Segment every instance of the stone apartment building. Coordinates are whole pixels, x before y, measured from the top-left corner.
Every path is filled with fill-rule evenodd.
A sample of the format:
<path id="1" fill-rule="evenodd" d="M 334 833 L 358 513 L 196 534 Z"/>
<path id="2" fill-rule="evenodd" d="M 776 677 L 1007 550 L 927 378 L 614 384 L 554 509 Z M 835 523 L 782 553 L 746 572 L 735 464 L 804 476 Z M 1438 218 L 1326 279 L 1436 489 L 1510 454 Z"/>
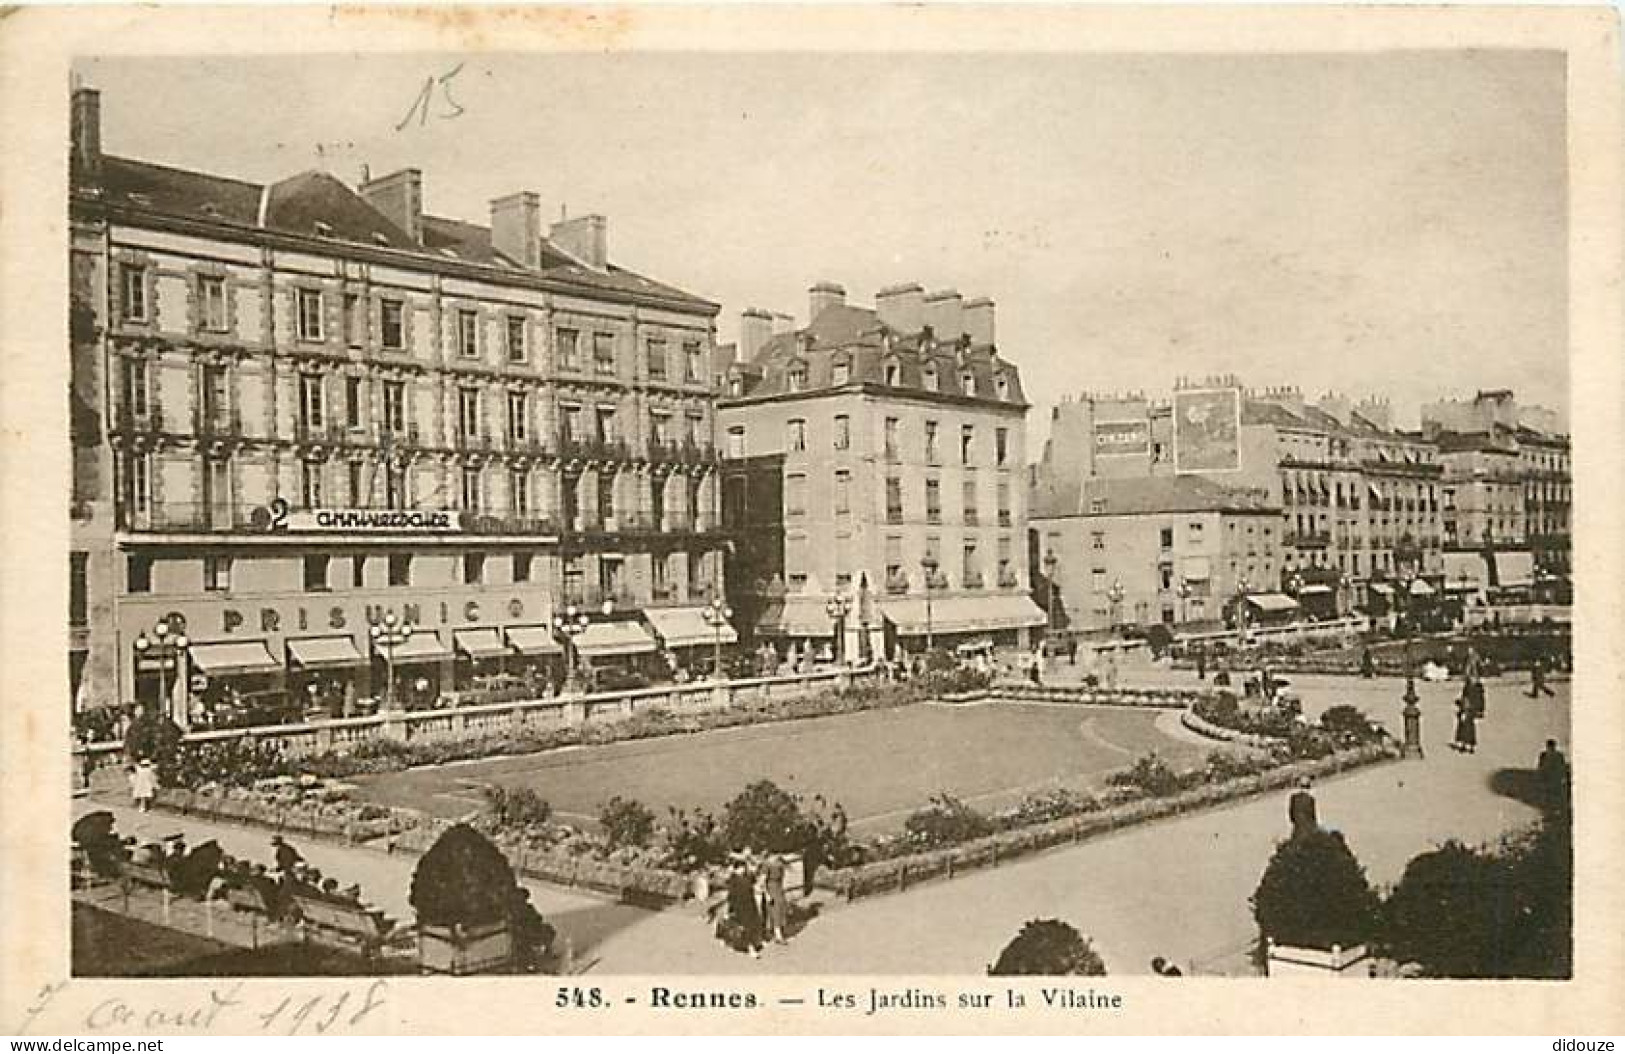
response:
<path id="1" fill-rule="evenodd" d="M 549 627 L 555 612 L 572 603 L 594 613 L 579 654 L 610 663 L 713 637 L 699 610 L 720 595 L 723 571 L 712 362 L 716 305 L 611 263 L 606 220 L 588 215 L 543 228 L 537 195 L 521 192 L 494 199 L 484 226 L 425 213 L 423 174 L 412 168 L 350 186 L 320 171 L 262 184 L 102 153 L 99 94 L 82 88 L 72 98 L 71 228 L 73 497 L 70 667 L 77 705 L 160 698 L 182 719 L 231 693 L 346 711 L 361 697 L 376 696 L 389 658 L 409 691 L 430 697 L 487 670 L 557 664 L 562 644 Z M 382 655 L 370 628 L 389 613 L 417 629 Z M 190 645 L 177 655 L 156 646 L 159 622 Z"/>
<path id="2" fill-rule="evenodd" d="M 995 347 L 994 303 L 906 284 L 881 291 L 872 308 L 847 304 L 843 288 L 827 281 L 811 288 L 805 327 L 776 327 L 773 315 L 753 309 L 742 314 L 739 346 L 719 352 L 732 358 L 718 412 L 724 443 L 723 523 L 740 542 L 729 577 L 733 605 L 752 636 L 779 644 L 803 643 L 853 656 L 980 637 L 1020 644 L 1044 618 L 1031 601 L 1026 567 L 1025 400 L 1018 370 Z M 847 614 L 831 606 L 831 596 L 846 597 Z"/>

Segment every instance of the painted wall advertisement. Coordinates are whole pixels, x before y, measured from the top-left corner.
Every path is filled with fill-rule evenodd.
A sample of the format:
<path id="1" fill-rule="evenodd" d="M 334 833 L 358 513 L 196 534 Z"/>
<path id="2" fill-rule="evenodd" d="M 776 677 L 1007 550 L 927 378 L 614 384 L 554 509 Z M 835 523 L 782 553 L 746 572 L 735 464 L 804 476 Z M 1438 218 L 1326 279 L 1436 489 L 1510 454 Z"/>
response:
<path id="1" fill-rule="evenodd" d="M 1149 423 L 1143 420 L 1133 421 L 1097 421 L 1094 426 L 1094 448 L 1097 456 L 1144 455 L 1150 451 Z"/>
<path id="2" fill-rule="evenodd" d="M 1240 469 L 1240 391 L 1234 388 L 1219 389 L 1192 389 L 1176 391 L 1174 395 L 1174 451 L 1176 472 L 1183 473 L 1236 471 Z"/>

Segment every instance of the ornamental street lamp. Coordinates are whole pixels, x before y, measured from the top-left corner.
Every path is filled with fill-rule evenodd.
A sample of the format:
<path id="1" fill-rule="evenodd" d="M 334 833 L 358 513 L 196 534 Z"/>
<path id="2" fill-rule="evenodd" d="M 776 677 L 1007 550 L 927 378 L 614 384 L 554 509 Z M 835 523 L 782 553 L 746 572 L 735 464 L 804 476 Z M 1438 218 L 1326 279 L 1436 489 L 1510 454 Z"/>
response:
<path id="1" fill-rule="evenodd" d="M 719 681 L 723 679 L 721 656 L 721 632 L 724 626 L 728 625 L 733 612 L 719 597 L 706 605 L 701 611 L 706 623 L 712 627 L 714 635 L 713 678 Z"/>
<path id="2" fill-rule="evenodd" d="M 573 604 L 566 607 L 563 613 L 555 615 L 553 621 L 556 632 L 565 638 L 566 673 L 565 680 L 566 691 L 576 686 L 576 647 L 575 638 L 586 631 L 590 623 L 590 619 L 585 612 L 579 610 Z"/>
<path id="3" fill-rule="evenodd" d="M 1249 614 L 1247 606 L 1247 599 L 1251 586 L 1248 576 L 1244 575 L 1237 581 L 1237 595 L 1236 616 L 1238 629 L 1241 643 L 1246 643 Z"/>
<path id="4" fill-rule="evenodd" d="M 1048 603 L 1046 607 L 1046 635 L 1053 639 L 1056 632 L 1056 621 L 1055 617 L 1058 598 L 1058 586 L 1056 580 L 1059 559 L 1052 548 L 1047 550 L 1042 560 L 1046 581 L 1048 585 Z"/>
<path id="5" fill-rule="evenodd" d="M 1107 593 L 1111 608 L 1111 628 L 1114 633 L 1121 623 L 1121 606 L 1125 593 L 1124 587 L 1119 579 L 1114 580 Z"/>
<path id="6" fill-rule="evenodd" d="M 165 673 L 171 663 L 175 665 L 178 680 L 179 674 L 179 657 L 188 646 L 189 642 L 182 627 L 172 628 L 168 619 L 161 618 L 155 623 L 151 637 L 145 632 L 140 632 L 132 644 L 139 659 L 152 658 L 158 663 L 159 686 L 158 705 L 161 713 L 169 706 L 169 683 Z M 178 724 L 185 725 L 184 714 Z"/>
<path id="7" fill-rule="evenodd" d="M 416 628 L 410 621 L 400 619 L 392 612 L 387 612 L 381 620 L 372 623 L 369 632 L 376 648 L 384 652 L 386 663 L 386 710 L 396 710 L 395 684 L 395 649 L 410 640 Z"/>
<path id="8" fill-rule="evenodd" d="M 936 576 L 939 564 L 935 554 L 928 552 L 920 559 L 921 566 L 924 573 L 925 591 L 926 640 L 925 648 L 928 653 L 933 650 L 932 613 L 931 591 L 935 586 Z"/>
<path id="9" fill-rule="evenodd" d="M 846 660 L 846 653 L 844 636 L 846 620 L 852 609 L 852 598 L 843 594 L 833 592 L 826 602 L 826 613 L 831 620 L 835 644 L 834 651 L 836 662 L 844 664 Z"/>

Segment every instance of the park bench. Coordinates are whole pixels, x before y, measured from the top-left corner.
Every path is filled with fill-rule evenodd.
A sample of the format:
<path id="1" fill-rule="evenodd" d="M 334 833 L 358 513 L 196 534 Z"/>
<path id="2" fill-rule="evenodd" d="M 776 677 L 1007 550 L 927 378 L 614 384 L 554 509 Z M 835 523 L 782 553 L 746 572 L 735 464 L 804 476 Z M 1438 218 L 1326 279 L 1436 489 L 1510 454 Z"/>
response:
<path id="1" fill-rule="evenodd" d="M 225 901 L 234 909 L 241 912 L 259 914 L 269 917 L 275 914 L 273 904 L 269 898 L 274 895 L 268 890 L 263 890 L 251 882 L 231 885 L 225 892 Z"/>
<path id="2" fill-rule="evenodd" d="M 309 933 L 312 928 L 320 935 L 326 935 L 358 945 L 363 954 L 369 957 L 376 956 L 382 947 L 392 943 L 401 936 L 394 922 L 379 909 L 356 903 L 295 892 L 293 901 Z"/>
<path id="3" fill-rule="evenodd" d="M 164 863 L 138 863 L 131 861 L 125 861 L 122 870 L 123 877 L 133 884 L 160 890 L 173 891 L 169 874 Z"/>

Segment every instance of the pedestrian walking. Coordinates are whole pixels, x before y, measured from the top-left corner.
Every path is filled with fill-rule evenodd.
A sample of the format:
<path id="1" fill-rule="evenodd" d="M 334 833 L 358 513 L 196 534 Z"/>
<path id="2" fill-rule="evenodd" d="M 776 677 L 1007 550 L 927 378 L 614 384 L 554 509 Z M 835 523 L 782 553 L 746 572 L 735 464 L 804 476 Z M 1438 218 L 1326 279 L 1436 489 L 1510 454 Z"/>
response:
<path id="1" fill-rule="evenodd" d="M 1547 739 L 1545 747 L 1537 760 L 1537 772 L 1543 801 L 1548 811 L 1556 813 L 1567 809 L 1569 798 L 1570 767 L 1567 760 L 1554 739 Z"/>
<path id="2" fill-rule="evenodd" d="M 132 802 L 141 813 L 150 812 L 152 804 L 155 798 L 158 780 L 156 768 L 150 759 L 142 759 L 130 770 L 130 782 Z"/>
<path id="3" fill-rule="evenodd" d="M 1077 655 L 1078 651 L 1078 642 L 1076 636 L 1070 636 L 1067 641 L 1067 649 L 1069 665 L 1076 666 Z"/>
<path id="4" fill-rule="evenodd" d="M 1476 719 L 1472 701 L 1464 691 L 1456 703 L 1457 717 L 1455 731 L 1455 737 L 1452 747 L 1461 753 L 1475 753 L 1477 744 Z"/>
<path id="5" fill-rule="evenodd" d="M 1374 658 L 1370 648 L 1366 647 L 1362 651 L 1360 666 L 1362 679 L 1370 679 L 1374 678 L 1375 670 Z"/>
<path id="6" fill-rule="evenodd" d="M 723 939 L 737 950 L 747 952 L 754 958 L 759 958 L 763 942 L 761 914 L 758 909 L 754 881 L 743 859 L 734 859 L 727 882 L 727 895 L 728 913 L 725 922 L 728 929 Z"/>
<path id="7" fill-rule="evenodd" d="M 1197 676 L 1199 681 L 1205 681 L 1206 677 L 1206 649 L 1199 646 L 1195 650 L 1195 659 Z"/>
<path id="8" fill-rule="evenodd" d="M 281 835 L 273 835 L 270 841 L 276 871 L 284 875 L 291 874 L 303 861 L 302 854 L 295 848 L 284 840 Z"/>
<path id="9" fill-rule="evenodd" d="M 1299 780 L 1297 790 L 1291 795 L 1288 805 L 1288 815 L 1292 830 L 1292 837 L 1296 838 L 1313 833 L 1319 829 L 1317 802 L 1311 790 L 1311 781 L 1306 777 Z"/>
<path id="10" fill-rule="evenodd" d="M 763 883 L 766 896 L 766 928 L 768 937 L 778 944 L 786 943 L 785 932 L 787 925 L 788 905 L 785 887 L 786 864 L 781 854 L 773 853 L 768 856 L 762 868 Z"/>
<path id="11" fill-rule="evenodd" d="M 1530 666 L 1531 674 L 1531 687 L 1528 694 L 1530 698 L 1537 698 L 1542 695 L 1551 696 L 1556 695 L 1546 683 L 1546 675 L 1544 659 L 1537 654 L 1532 657 Z"/>

